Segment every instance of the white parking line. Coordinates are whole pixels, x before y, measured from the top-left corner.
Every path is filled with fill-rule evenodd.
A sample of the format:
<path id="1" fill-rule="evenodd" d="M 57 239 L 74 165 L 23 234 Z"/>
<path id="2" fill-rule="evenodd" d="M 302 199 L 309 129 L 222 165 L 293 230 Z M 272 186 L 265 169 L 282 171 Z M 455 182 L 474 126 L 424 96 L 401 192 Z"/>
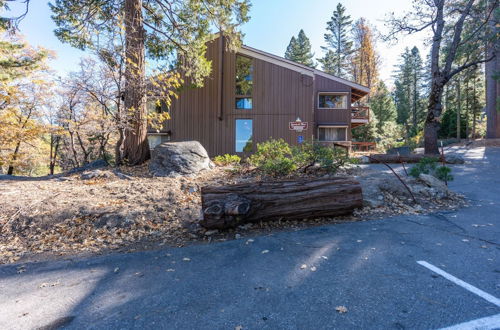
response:
<path id="1" fill-rule="evenodd" d="M 474 320 L 467 322 L 440 329 L 441 330 L 470 330 L 474 329 L 481 330 L 491 330 L 500 328 L 500 314 L 492 316 Z"/>
<path id="2" fill-rule="evenodd" d="M 435 266 L 424 261 L 417 261 L 417 263 L 421 265 L 438 274 L 454 283 L 475 294 L 497 306 L 500 307 L 500 299 L 493 296 L 459 279 Z"/>

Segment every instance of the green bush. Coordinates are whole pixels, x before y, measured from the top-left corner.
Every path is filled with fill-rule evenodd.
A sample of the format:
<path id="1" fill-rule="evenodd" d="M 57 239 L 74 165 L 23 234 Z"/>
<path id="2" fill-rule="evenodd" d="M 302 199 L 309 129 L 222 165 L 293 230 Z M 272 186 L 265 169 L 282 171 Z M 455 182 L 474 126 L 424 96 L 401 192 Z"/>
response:
<path id="1" fill-rule="evenodd" d="M 296 171 L 305 169 L 313 165 L 318 164 L 321 169 L 330 172 L 335 172 L 349 162 L 345 149 L 327 147 L 318 144 L 306 143 L 299 146 L 291 146 L 282 139 L 272 140 L 257 144 L 257 152 L 249 158 L 249 163 L 265 174 L 275 176 L 286 176 Z"/>
<path id="2" fill-rule="evenodd" d="M 410 169 L 410 175 L 416 178 L 418 178 L 420 174 L 432 174 L 436 168 L 438 159 L 437 158 L 429 157 L 424 157 L 414 166 Z"/>
<path id="3" fill-rule="evenodd" d="M 294 159 L 291 146 L 282 139 L 275 140 L 274 138 L 270 140 L 262 143 L 258 143 L 256 152 L 249 158 L 249 163 L 254 166 L 259 170 L 268 175 L 277 176 L 288 175 L 297 169 L 297 165 Z"/>
<path id="4" fill-rule="evenodd" d="M 237 155 L 224 154 L 226 155 L 221 155 L 214 157 L 213 161 L 216 165 L 223 166 L 232 165 L 236 165 L 240 164 L 242 158 Z"/>
<path id="5" fill-rule="evenodd" d="M 432 175 L 441 180 L 446 182 L 454 180 L 451 174 L 451 168 L 446 166 L 437 166 L 438 162 L 438 158 L 428 157 L 424 157 L 414 166 L 410 170 L 409 174 L 414 177 L 418 178 L 420 174 L 428 174 Z"/>
<path id="6" fill-rule="evenodd" d="M 439 179 L 446 182 L 453 181 L 454 178 L 453 177 L 451 174 L 451 168 L 446 166 L 439 166 L 435 171 L 435 176 Z"/>

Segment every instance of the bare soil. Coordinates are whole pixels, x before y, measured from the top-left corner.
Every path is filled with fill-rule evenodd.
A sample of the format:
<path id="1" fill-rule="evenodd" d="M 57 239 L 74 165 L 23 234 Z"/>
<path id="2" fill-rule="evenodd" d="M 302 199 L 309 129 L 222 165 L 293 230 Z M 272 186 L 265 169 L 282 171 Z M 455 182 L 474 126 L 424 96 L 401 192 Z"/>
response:
<path id="1" fill-rule="evenodd" d="M 207 185 L 220 185 L 261 180 L 262 178 L 251 172 L 236 171 L 229 167 L 219 167 L 192 177 L 169 178 L 153 177 L 147 172 L 147 164 L 140 167 L 118 169 L 129 176 L 116 175 L 113 169 L 103 169 L 100 176 L 84 181 L 80 173 L 65 177 L 27 180 L 0 180 L 0 263 L 9 263 L 19 261 L 33 261 L 67 255 L 104 253 L 111 251 L 132 251 L 156 248 L 163 245 L 173 246 L 236 239 L 286 229 L 290 230 L 329 223 L 359 221 L 397 214 L 430 212 L 442 208 L 455 208 L 463 204 L 463 197 L 454 194 L 447 199 L 419 201 L 420 205 L 411 205 L 406 198 L 384 191 L 384 204 L 375 208 L 366 207 L 356 211 L 352 216 L 295 221 L 278 220 L 256 224 L 249 224 L 225 231 L 207 231 L 198 225 L 201 212 L 200 187 Z M 363 171 L 366 178 L 371 174 Z"/>

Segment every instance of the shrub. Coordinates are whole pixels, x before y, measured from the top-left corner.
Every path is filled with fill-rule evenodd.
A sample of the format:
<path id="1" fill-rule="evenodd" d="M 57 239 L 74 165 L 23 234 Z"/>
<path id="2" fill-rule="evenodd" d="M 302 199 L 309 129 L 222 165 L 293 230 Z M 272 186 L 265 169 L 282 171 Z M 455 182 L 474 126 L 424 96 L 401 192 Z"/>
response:
<path id="1" fill-rule="evenodd" d="M 409 174 L 414 177 L 418 178 L 420 174 L 428 174 L 432 175 L 441 180 L 446 182 L 454 180 L 451 174 L 451 168 L 446 166 L 437 166 L 438 159 L 431 157 L 424 157 L 416 165 L 411 168 Z"/>
<path id="2" fill-rule="evenodd" d="M 423 157 L 416 165 L 411 168 L 409 174 L 414 177 L 418 178 L 420 174 L 432 174 L 436 168 L 438 159 L 437 158 L 429 157 Z"/>
<path id="3" fill-rule="evenodd" d="M 451 168 L 446 166 L 441 166 L 435 169 L 435 176 L 439 179 L 446 182 L 453 181 L 454 178 L 453 177 L 451 174 Z"/>
<path id="4" fill-rule="evenodd" d="M 276 176 L 287 175 L 291 173 L 297 169 L 297 165 L 294 159 L 291 146 L 282 139 L 274 140 L 276 139 L 270 139 L 272 140 L 257 144 L 257 150 L 249 159 L 249 163 L 268 175 Z"/>
<path id="5" fill-rule="evenodd" d="M 294 147 L 294 157 L 299 165 L 299 167 L 304 167 L 310 165 L 318 164 L 320 168 L 330 172 L 336 172 L 340 168 L 346 165 L 349 161 L 348 155 L 346 149 L 328 147 L 318 144 L 306 143 L 298 147 Z"/>
<path id="6" fill-rule="evenodd" d="M 226 154 L 224 155 L 215 156 L 213 160 L 216 165 L 223 166 L 232 165 L 236 165 L 240 164 L 242 158 L 237 155 L 234 155 Z"/>
<path id="7" fill-rule="evenodd" d="M 257 144 L 257 152 L 249 158 L 249 162 L 259 170 L 268 175 L 277 176 L 283 176 L 288 175 L 295 171 L 307 168 L 313 165 L 318 164 L 321 169 L 330 172 L 335 172 L 349 162 L 345 149 L 327 147 L 318 144 L 306 143 L 299 146 L 291 146 L 282 139 L 276 140 L 272 139 L 263 143 Z"/>

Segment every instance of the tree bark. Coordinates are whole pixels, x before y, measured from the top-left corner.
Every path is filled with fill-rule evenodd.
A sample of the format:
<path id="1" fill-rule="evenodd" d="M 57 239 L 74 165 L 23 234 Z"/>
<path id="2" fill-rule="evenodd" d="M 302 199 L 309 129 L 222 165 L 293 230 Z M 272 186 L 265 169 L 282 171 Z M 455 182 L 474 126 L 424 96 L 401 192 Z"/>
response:
<path id="1" fill-rule="evenodd" d="M 273 220 L 282 218 L 287 219 L 301 219 L 336 216 L 350 214 L 354 209 L 362 207 L 363 198 L 360 183 L 350 178 L 329 178 L 331 179 L 301 180 L 293 180 L 269 182 L 247 183 L 217 187 L 213 186 L 201 187 L 203 219 L 200 223 L 203 227 L 212 229 L 216 228 L 221 229 L 233 227 L 247 223 Z"/>
<path id="2" fill-rule="evenodd" d="M 130 165 L 135 165 L 140 164 L 150 158 L 150 152 L 147 137 L 147 118 L 146 97 L 145 74 L 145 31 L 143 26 L 142 5 L 142 0 L 125 0 L 125 27 L 126 49 L 125 86 L 124 92 L 125 96 L 124 101 L 125 110 L 130 118 L 125 134 L 123 159 Z"/>
<path id="3" fill-rule="evenodd" d="M 408 155 L 402 156 L 404 155 L 381 154 L 370 155 L 370 162 L 373 163 L 418 163 L 422 158 L 429 157 L 437 158 L 439 161 L 443 161 L 441 155 L 427 154 L 416 154 Z M 446 157 L 445 160 L 446 163 Z"/>
<path id="4" fill-rule="evenodd" d="M 457 87 L 457 108 L 456 113 L 456 137 L 460 142 L 461 138 L 461 83 L 460 76 L 458 76 Z"/>
<path id="5" fill-rule="evenodd" d="M 498 47 L 499 47 L 497 38 L 487 44 L 487 58 L 494 57 L 493 59 L 485 64 L 486 86 L 486 103 L 487 125 L 487 129 L 486 138 L 500 138 L 500 108 L 498 97 L 500 93 L 500 81 L 494 79 L 494 75 L 500 73 L 500 63 Z M 495 24 L 495 20 L 491 19 L 489 23 L 489 26 L 492 31 L 499 31 L 499 28 Z M 490 6 L 494 6 L 495 2 L 490 0 Z"/>

